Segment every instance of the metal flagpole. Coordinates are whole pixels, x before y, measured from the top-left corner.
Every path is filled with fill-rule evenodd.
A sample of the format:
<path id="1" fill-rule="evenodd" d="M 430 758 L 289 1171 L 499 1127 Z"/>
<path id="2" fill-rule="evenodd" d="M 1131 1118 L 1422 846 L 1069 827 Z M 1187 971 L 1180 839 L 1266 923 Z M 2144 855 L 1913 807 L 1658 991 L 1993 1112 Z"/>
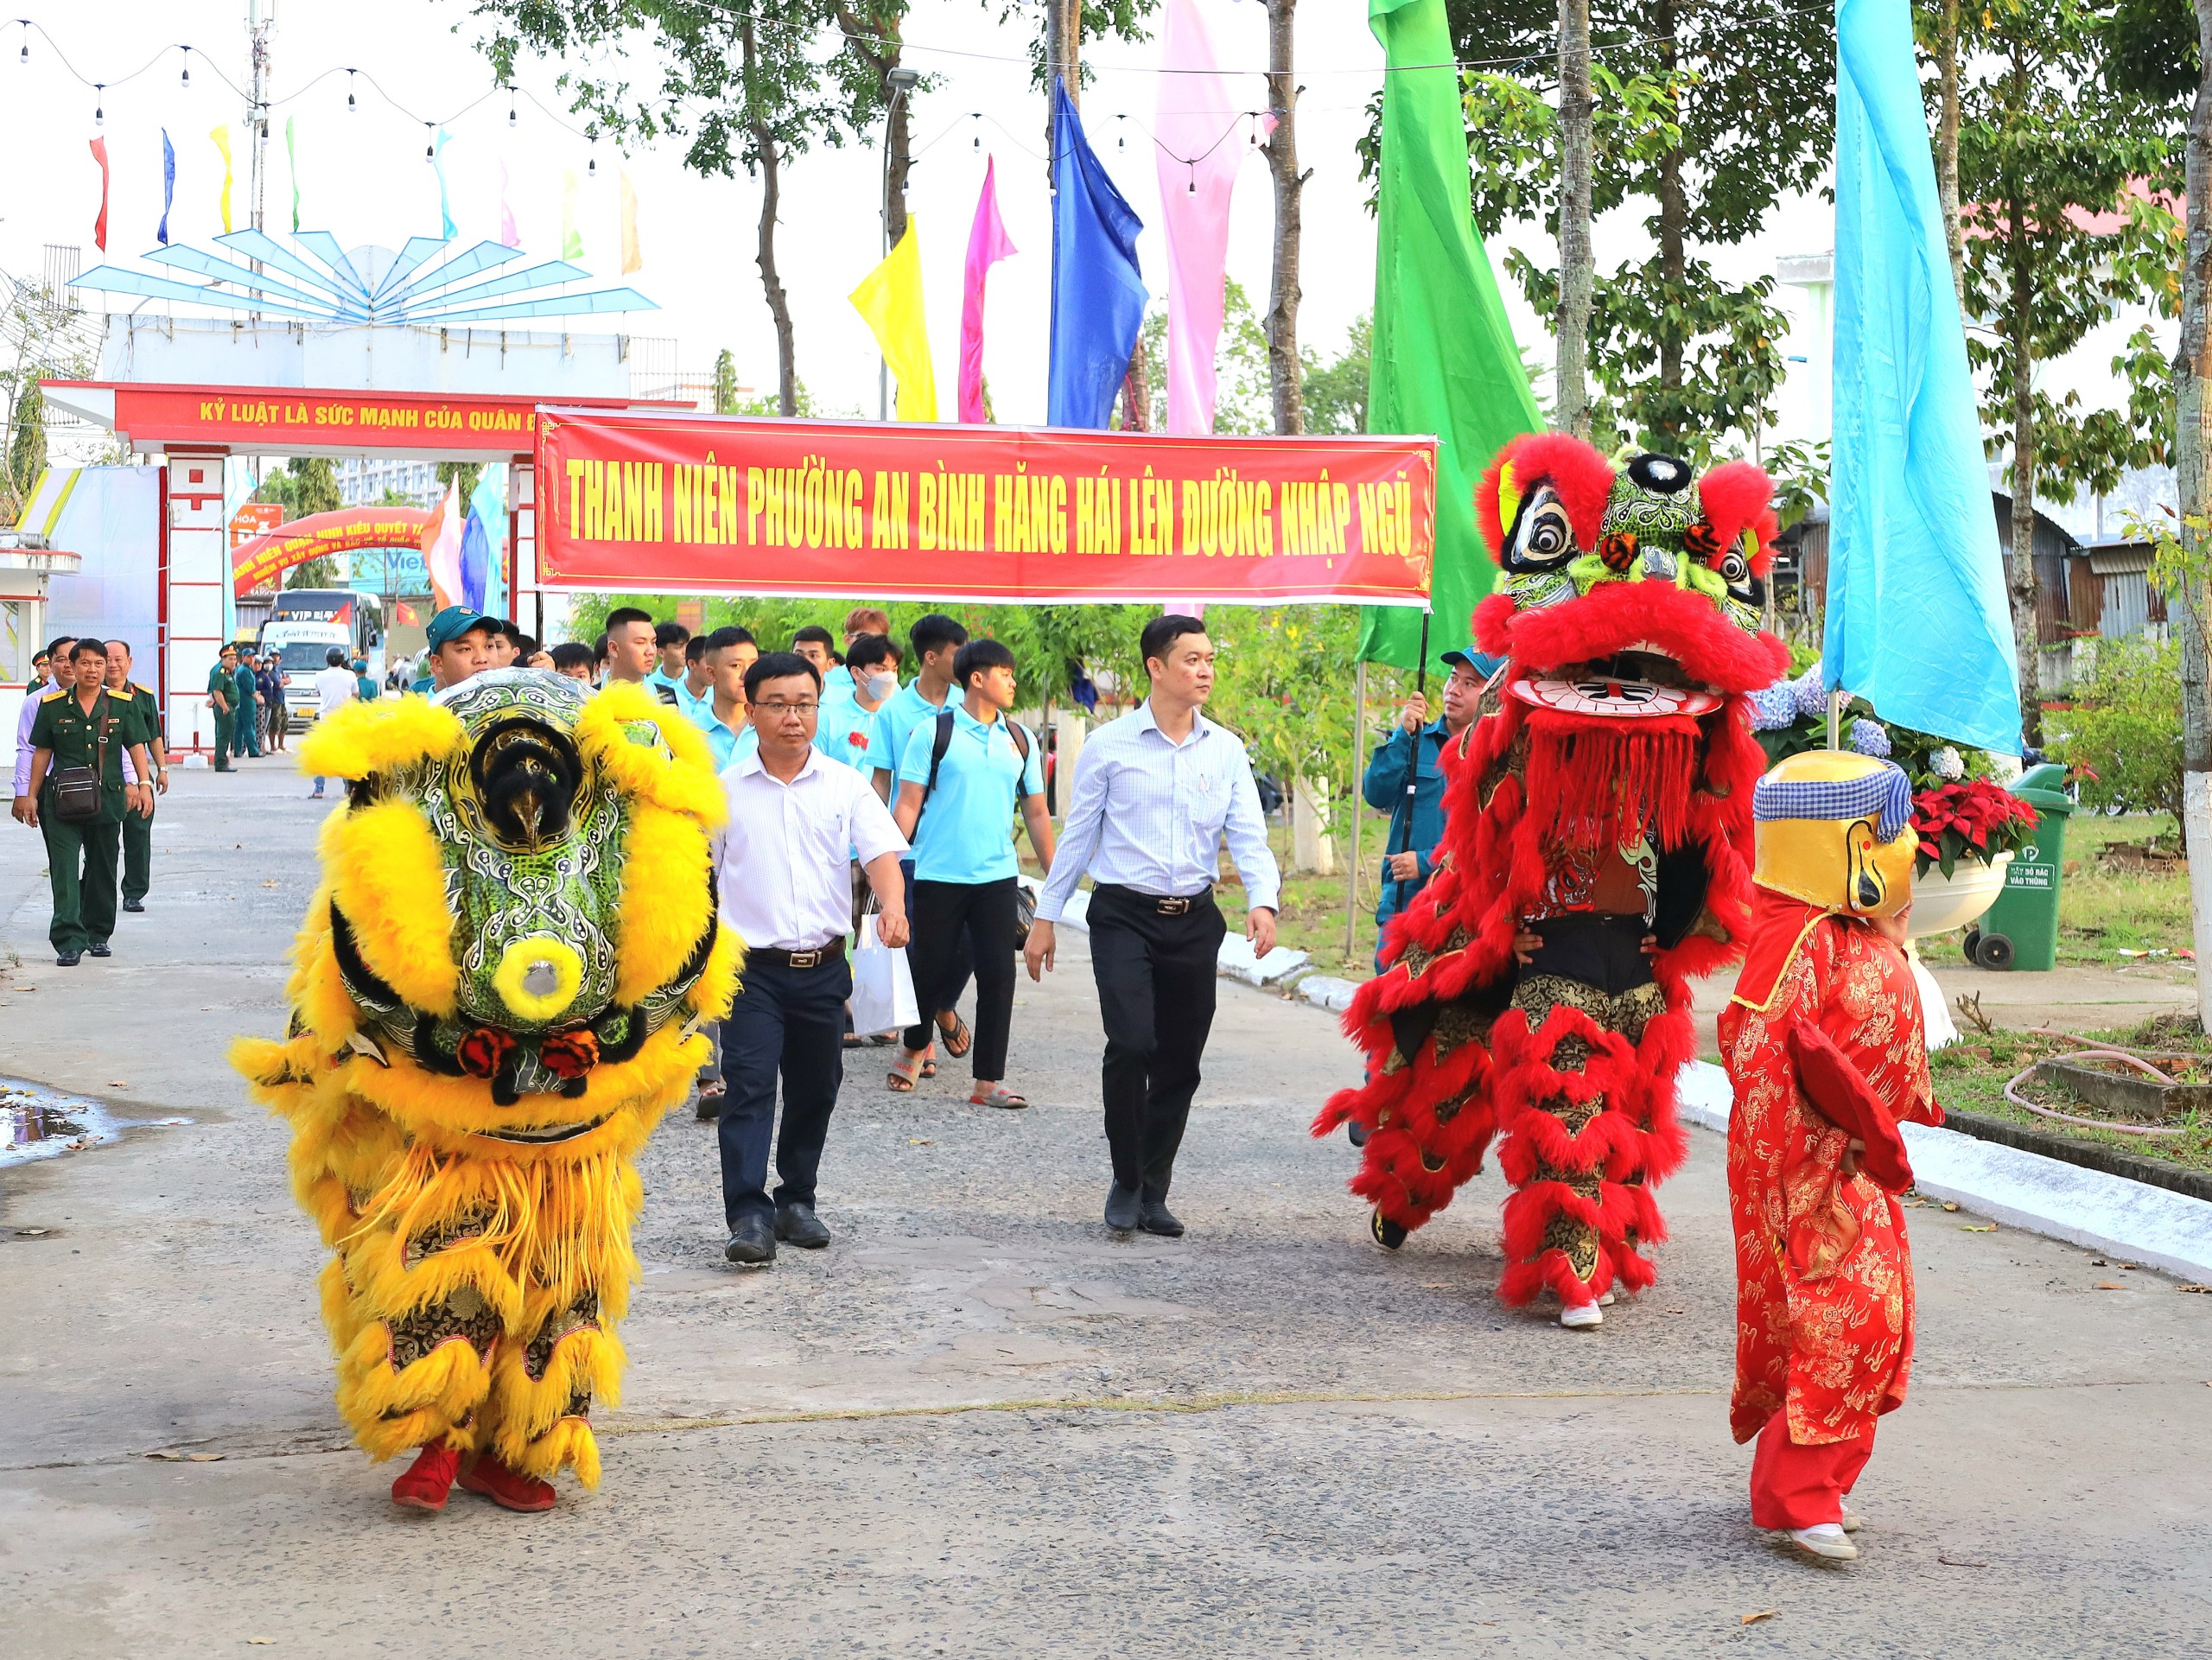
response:
<path id="1" fill-rule="evenodd" d="M 1356 665 L 1351 768 L 1351 793 L 1347 881 L 1347 907 L 1344 949 L 1348 967 L 1355 948 L 1358 902 L 1358 879 L 1361 862 L 1362 794 L 1360 785 L 1364 738 L 1364 709 L 1366 696 L 1366 662 L 1363 658 Z"/>
<path id="2" fill-rule="evenodd" d="M 1417 792 L 1421 732 L 1414 734 L 1414 741 L 1406 774 L 1402 794 L 1403 824 L 1402 839 L 1395 829 L 1389 840 L 1403 843 L 1389 850 L 1394 853 L 1409 850 L 1415 796 Z M 1417 692 L 1423 700 L 1424 725 L 1426 722 L 1426 673 L 1427 664 L 1431 613 L 1425 607 L 1421 620 L 1417 672 Z M 1407 901 L 1405 880 L 1397 880 L 1397 908 L 1402 912 Z"/>

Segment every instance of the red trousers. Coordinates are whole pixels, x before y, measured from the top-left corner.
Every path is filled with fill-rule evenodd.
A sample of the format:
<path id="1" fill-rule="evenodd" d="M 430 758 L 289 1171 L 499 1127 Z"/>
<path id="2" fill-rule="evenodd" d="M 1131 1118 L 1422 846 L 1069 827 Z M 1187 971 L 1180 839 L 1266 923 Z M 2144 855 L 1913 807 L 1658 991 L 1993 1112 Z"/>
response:
<path id="1" fill-rule="evenodd" d="M 1803 1445 L 1790 1439 L 1786 1412 L 1777 1411 L 1770 1416 L 1758 1437 L 1750 1481 L 1751 1517 L 1754 1526 L 1772 1530 L 1801 1529 L 1841 1521 L 1842 1498 L 1851 1491 L 1872 1453 L 1875 1427 L 1870 1423 L 1855 1437 L 1834 1443 Z"/>

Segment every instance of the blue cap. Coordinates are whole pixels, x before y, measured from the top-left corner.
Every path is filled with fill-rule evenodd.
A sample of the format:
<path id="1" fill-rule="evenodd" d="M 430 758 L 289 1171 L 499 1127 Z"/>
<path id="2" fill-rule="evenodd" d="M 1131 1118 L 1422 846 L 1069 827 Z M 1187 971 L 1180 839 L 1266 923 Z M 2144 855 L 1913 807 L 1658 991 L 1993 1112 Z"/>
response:
<path id="1" fill-rule="evenodd" d="M 433 652 L 474 629 L 491 627 L 493 620 L 467 606 L 451 606 L 442 610 L 434 616 L 426 630 L 427 648 Z"/>

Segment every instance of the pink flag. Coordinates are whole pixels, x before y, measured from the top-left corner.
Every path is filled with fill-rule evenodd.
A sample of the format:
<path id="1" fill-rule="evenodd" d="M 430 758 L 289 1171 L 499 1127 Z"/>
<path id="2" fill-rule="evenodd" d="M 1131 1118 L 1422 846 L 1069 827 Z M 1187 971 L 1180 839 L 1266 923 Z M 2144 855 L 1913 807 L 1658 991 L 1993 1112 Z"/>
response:
<path id="1" fill-rule="evenodd" d="M 461 601 L 464 590 L 461 563 L 464 509 L 459 499 L 457 477 L 426 525 L 422 534 L 421 549 L 432 586 L 434 607 L 441 610 Z"/>
<path id="2" fill-rule="evenodd" d="M 994 158 L 987 161 L 987 170 L 972 225 L 966 254 L 959 364 L 957 418 L 967 424 L 986 422 L 982 387 L 983 312 L 987 277 L 991 264 L 1018 251 L 1008 239 L 997 207 Z"/>
<path id="3" fill-rule="evenodd" d="M 1231 192 L 1245 147 L 1239 103 L 1218 66 L 1198 0 L 1169 0 L 1155 124 L 1155 156 L 1170 264 L 1167 346 L 1168 432 L 1185 435 L 1211 433 L 1217 404 L 1216 353 L 1224 318 L 1224 289 Z"/>

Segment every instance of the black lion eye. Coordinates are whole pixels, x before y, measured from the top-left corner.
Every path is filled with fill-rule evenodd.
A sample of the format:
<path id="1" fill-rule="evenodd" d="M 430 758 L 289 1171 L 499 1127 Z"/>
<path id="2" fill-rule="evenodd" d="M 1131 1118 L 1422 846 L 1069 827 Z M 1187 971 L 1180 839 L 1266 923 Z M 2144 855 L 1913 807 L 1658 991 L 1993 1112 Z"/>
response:
<path id="1" fill-rule="evenodd" d="M 1508 538 L 1504 563 L 1508 570 L 1535 571 L 1548 569 L 1563 563 L 1576 551 L 1571 521 L 1560 497 L 1547 485 L 1540 486 L 1524 499 Z"/>
<path id="2" fill-rule="evenodd" d="M 1732 552 L 1724 557 L 1719 572 L 1725 581 L 1732 588 L 1740 587 L 1745 583 L 1750 575 L 1750 567 L 1740 554 Z"/>

